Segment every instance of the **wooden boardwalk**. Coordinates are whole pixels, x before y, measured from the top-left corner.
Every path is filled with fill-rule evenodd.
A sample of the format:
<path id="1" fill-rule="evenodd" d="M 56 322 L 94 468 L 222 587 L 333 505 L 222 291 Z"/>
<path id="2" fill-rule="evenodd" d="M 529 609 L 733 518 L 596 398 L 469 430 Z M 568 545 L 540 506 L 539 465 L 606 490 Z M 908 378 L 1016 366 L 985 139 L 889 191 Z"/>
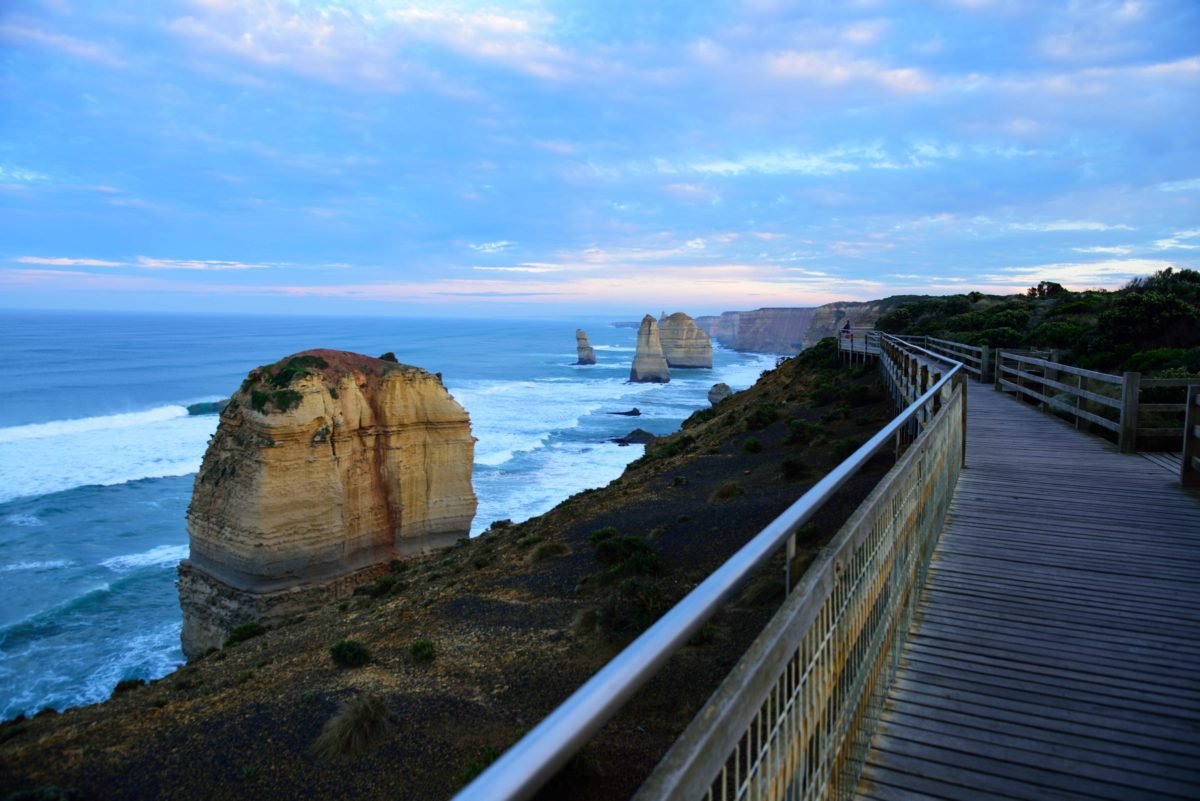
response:
<path id="1" fill-rule="evenodd" d="M 967 460 L 910 637 L 858 790 L 860 799 L 1135 799 L 1200 798 L 1200 494 L 1186 491 L 1162 467 L 1136 455 L 1121 455 L 1110 445 L 977 383 L 970 388 Z"/>

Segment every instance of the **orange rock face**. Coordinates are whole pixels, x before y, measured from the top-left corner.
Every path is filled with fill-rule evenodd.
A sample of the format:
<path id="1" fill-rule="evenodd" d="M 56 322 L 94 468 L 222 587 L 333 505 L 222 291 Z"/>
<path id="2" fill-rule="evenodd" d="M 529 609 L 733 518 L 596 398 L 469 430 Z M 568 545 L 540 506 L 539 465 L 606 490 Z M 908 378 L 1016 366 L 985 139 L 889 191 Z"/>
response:
<path id="1" fill-rule="evenodd" d="M 300 606 L 347 595 L 356 583 L 382 571 L 393 557 L 446 546 L 467 535 L 477 505 L 471 481 L 474 443 L 467 414 L 445 389 L 437 376 L 415 367 L 338 351 L 313 349 L 252 372 L 226 408 L 197 475 L 188 514 L 190 556 L 180 565 L 180 595 L 184 614 L 183 649 L 189 657 L 221 644 L 236 624 L 294 614 Z"/>

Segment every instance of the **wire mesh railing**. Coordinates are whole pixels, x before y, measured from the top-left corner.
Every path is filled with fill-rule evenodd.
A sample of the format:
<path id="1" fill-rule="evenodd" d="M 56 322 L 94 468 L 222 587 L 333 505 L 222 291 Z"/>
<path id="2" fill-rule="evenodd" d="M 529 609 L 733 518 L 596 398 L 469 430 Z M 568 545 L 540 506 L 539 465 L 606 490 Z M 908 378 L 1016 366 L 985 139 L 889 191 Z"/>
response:
<path id="1" fill-rule="evenodd" d="M 625 649 L 456 796 L 456 801 L 504 801 L 531 797 L 777 550 L 793 542 L 795 534 L 845 482 L 904 430 L 914 426 L 921 433 L 805 575 L 764 632 L 639 792 L 639 798 L 842 798 L 869 742 L 869 722 L 875 719 L 913 609 L 923 574 L 961 465 L 965 400 L 960 364 L 951 365 L 884 428 L 814 486 Z M 762 671 L 742 667 L 765 651 L 771 658 Z M 902 343 L 893 343 L 915 358 L 937 357 Z"/>

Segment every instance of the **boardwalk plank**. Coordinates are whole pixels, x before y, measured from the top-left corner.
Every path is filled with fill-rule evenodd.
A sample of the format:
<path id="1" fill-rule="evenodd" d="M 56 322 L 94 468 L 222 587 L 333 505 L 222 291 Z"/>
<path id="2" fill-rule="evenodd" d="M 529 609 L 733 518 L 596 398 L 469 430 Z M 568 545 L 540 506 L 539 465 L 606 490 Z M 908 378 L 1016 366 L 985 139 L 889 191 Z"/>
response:
<path id="1" fill-rule="evenodd" d="M 924 798 L 1200 798 L 1200 494 L 1183 490 L 1158 458 L 1119 454 L 1111 443 L 1089 436 L 986 387 L 973 386 L 968 403 L 967 458 L 879 730 L 868 754 L 858 797 L 878 801 Z"/>

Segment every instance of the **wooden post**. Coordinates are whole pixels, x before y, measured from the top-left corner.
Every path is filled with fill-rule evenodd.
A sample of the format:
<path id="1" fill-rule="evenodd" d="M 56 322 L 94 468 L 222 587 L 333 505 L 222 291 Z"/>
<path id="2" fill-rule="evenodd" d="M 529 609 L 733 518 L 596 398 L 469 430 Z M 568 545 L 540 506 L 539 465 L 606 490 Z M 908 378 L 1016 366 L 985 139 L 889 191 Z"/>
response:
<path id="1" fill-rule="evenodd" d="M 962 374 L 955 376 L 955 383 L 956 387 L 961 393 L 961 410 L 962 440 L 962 467 L 966 469 L 967 463 L 967 425 L 968 421 L 967 416 L 968 411 L 967 406 L 968 397 L 967 390 L 967 383 L 965 378 Z"/>
<path id="2" fill-rule="evenodd" d="M 995 380 L 994 387 L 996 391 L 1002 391 L 1001 378 L 1002 380 L 1002 366 L 1004 355 L 1003 351 L 998 350 L 996 353 Z"/>
<path id="3" fill-rule="evenodd" d="M 1187 390 L 1187 405 L 1185 415 L 1185 423 L 1181 465 L 1181 481 L 1184 487 L 1200 487 L 1200 385 L 1190 385 Z"/>
<path id="4" fill-rule="evenodd" d="M 986 345 L 981 346 L 980 363 L 980 383 L 986 383 L 988 380 L 990 361 L 990 348 Z"/>
<path id="5" fill-rule="evenodd" d="M 1122 393 L 1122 404 L 1120 418 L 1120 429 L 1118 439 L 1119 451 L 1123 453 L 1131 453 L 1136 451 L 1136 444 L 1141 372 L 1125 372 Z"/>

